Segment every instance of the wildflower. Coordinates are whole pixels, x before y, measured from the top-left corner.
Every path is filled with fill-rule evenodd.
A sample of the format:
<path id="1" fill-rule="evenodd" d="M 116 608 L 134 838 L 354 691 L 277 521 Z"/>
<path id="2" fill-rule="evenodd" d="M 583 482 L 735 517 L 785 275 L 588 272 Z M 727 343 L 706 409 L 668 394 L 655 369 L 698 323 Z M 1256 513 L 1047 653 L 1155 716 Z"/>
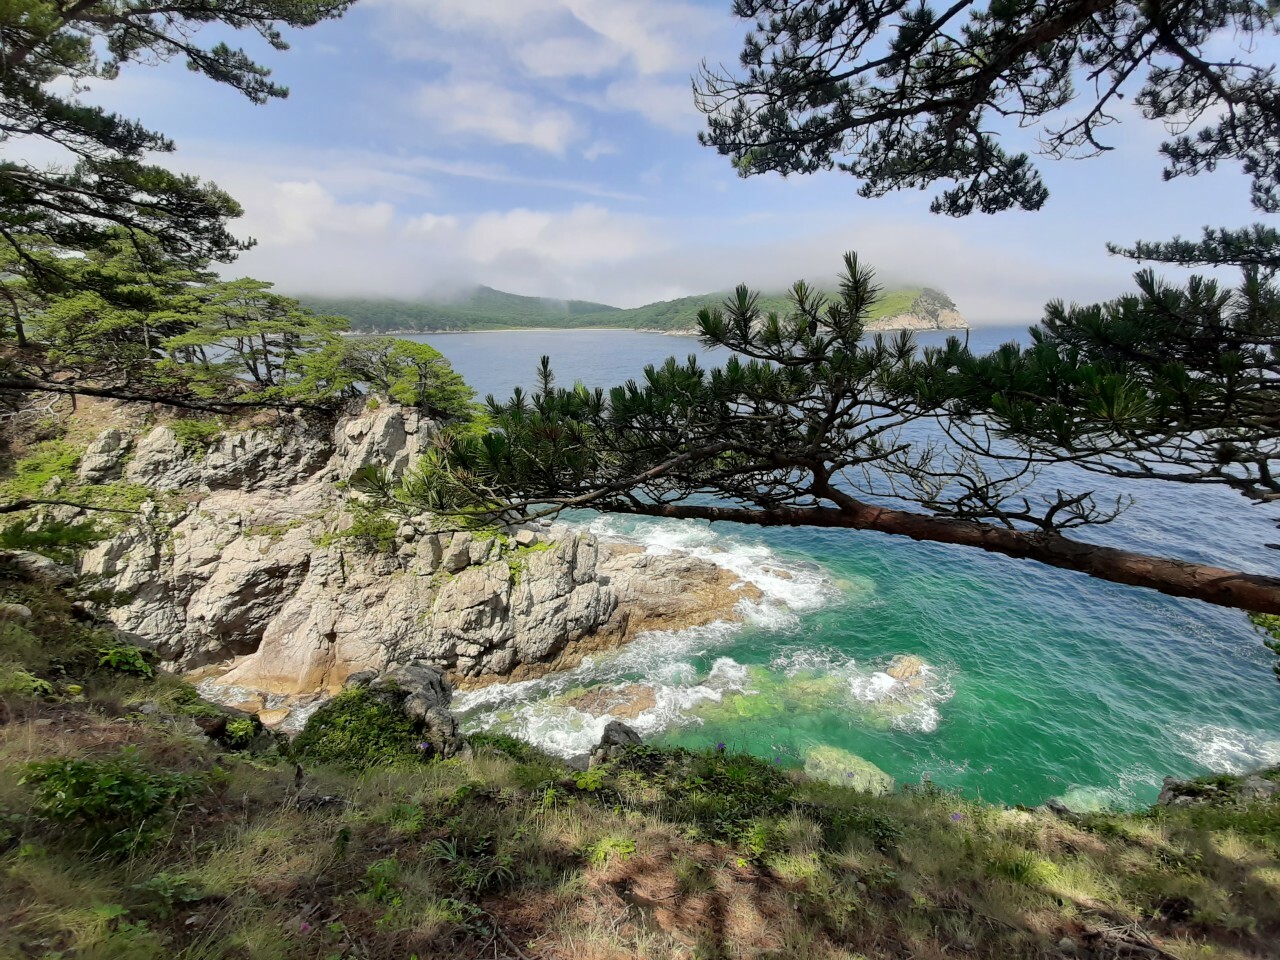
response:
<path id="1" fill-rule="evenodd" d="M 726 744 L 723 742 L 718 742 L 716 746 L 716 752 L 725 752 L 726 748 Z"/>
<path id="2" fill-rule="evenodd" d="M 954 822 L 959 822 L 966 818 L 963 813 L 955 812 L 950 815 L 950 819 Z"/>
<path id="3" fill-rule="evenodd" d="M 304 935 L 308 934 L 311 931 L 312 927 L 310 924 L 305 921 L 301 921 L 299 925 L 299 932 Z"/>

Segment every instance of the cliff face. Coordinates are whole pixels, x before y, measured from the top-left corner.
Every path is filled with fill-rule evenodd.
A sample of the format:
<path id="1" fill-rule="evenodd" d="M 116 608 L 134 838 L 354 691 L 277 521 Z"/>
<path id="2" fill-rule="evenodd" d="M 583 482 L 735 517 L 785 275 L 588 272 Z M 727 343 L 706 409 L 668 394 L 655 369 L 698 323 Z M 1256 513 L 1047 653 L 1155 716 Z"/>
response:
<path id="1" fill-rule="evenodd" d="M 938 291 L 925 288 L 906 311 L 872 321 L 868 325 L 869 330 L 906 330 L 967 329 L 968 324 L 949 297 Z"/>
<path id="2" fill-rule="evenodd" d="M 338 690 L 350 674 L 417 660 L 439 666 L 461 686 L 529 676 L 573 665 L 589 652 L 617 645 L 642 630 L 683 627 L 736 618 L 738 602 L 759 595 L 723 568 L 686 554 L 651 555 L 632 545 L 607 543 L 563 525 L 502 531 L 455 532 L 431 514 L 403 519 L 390 542 L 376 548 L 353 536 L 351 505 L 338 485 L 369 463 L 401 474 L 436 428 L 413 411 L 387 408 L 343 419 L 332 429 L 296 419 L 226 437 L 205 451 L 184 450 L 173 430 L 161 426 L 140 437 L 104 436 L 94 444 L 93 469 L 171 493 L 164 509 L 148 504 L 143 521 L 86 554 L 81 567 L 130 599 L 106 612 L 131 640 L 154 649 L 172 669 L 207 674 L 206 687 L 223 686 L 228 700 L 259 696 L 264 705 Z"/>

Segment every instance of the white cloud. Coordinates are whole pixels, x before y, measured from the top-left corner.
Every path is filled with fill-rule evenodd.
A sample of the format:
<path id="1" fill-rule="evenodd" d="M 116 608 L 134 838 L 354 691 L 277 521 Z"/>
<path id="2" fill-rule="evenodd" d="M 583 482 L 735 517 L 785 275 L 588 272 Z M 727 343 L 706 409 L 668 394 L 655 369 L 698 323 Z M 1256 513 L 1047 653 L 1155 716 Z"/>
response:
<path id="1" fill-rule="evenodd" d="M 590 144 L 582 153 L 583 158 L 589 162 L 593 162 L 603 156 L 617 154 L 619 151 L 617 146 L 610 142 L 602 140 L 597 140 Z"/>
<path id="2" fill-rule="evenodd" d="M 696 60 L 703 44 L 725 21 L 723 13 L 682 3 L 647 0 L 561 0 L 581 23 L 626 51 L 640 74 L 651 74 L 683 69 Z"/>
<path id="3" fill-rule="evenodd" d="M 601 110 L 639 113 L 651 123 L 678 132 L 693 132 L 701 127 L 701 117 L 694 104 L 692 91 L 688 81 L 671 82 L 645 77 L 620 79 L 609 84 L 600 96 L 588 98 L 587 102 Z"/>
<path id="4" fill-rule="evenodd" d="M 387 23 L 382 35 L 397 55 L 409 58 L 458 62 L 456 45 L 441 42 L 440 30 L 503 44 L 539 76 L 595 75 L 607 66 L 627 61 L 631 70 L 644 74 L 687 69 L 705 53 L 708 40 L 729 21 L 721 11 L 675 0 L 441 0 L 368 0 L 367 6 L 383 11 Z"/>
<path id="5" fill-rule="evenodd" d="M 432 104 L 432 116 L 445 110 L 446 128 L 458 133 L 481 132 L 497 142 L 527 144 L 555 153 L 584 123 L 581 113 L 570 114 L 573 103 L 609 113 L 635 112 L 658 127 L 685 133 L 697 128 L 697 119 L 688 80 L 702 58 L 724 50 L 723 36 L 735 22 L 722 11 L 677 0 L 407 0 L 374 0 L 373 9 L 381 11 L 380 37 L 395 57 L 448 64 L 448 80 L 428 87 L 430 95 L 479 93 L 496 87 L 519 92 L 519 106 L 507 99 L 494 106 L 477 98 L 448 110 L 448 104 Z M 511 122 L 526 106 L 534 109 L 528 121 L 534 132 L 520 133 L 522 127 Z M 479 111 L 467 118 L 465 110 Z"/>
<path id="6" fill-rule="evenodd" d="M 517 58 L 529 73 L 536 77 L 556 77 L 595 76 L 618 67 L 625 52 L 612 44 L 599 42 L 599 38 L 574 36 L 552 36 L 521 45 L 515 51 Z"/>
<path id="7" fill-rule="evenodd" d="M 582 204 L 564 212 L 535 211 L 521 208 L 499 213 L 485 213 L 475 219 L 468 231 L 464 249 L 470 259 L 479 264 L 493 264 L 535 256 L 549 263 L 587 267 L 616 263 L 649 252 L 662 245 L 645 220 L 638 217 L 616 213 L 597 205 Z"/>
<path id="8" fill-rule="evenodd" d="M 246 215 L 246 226 L 270 238 L 270 243 L 283 247 L 292 247 L 316 241 L 321 235 L 331 236 L 336 235 L 351 239 L 385 234 L 394 219 L 395 209 L 390 203 L 382 202 L 370 204 L 342 204 L 327 190 L 315 181 L 286 181 L 275 184 L 274 196 L 269 204 L 260 205 Z"/>
<path id="9" fill-rule="evenodd" d="M 283 292 L 414 297 L 480 283 L 522 294 L 595 300 L 627 307 L 746 283 L 758 289 L 779 290 L 802 278 L 819 285 L 831 284 L 845 250 L 858 250 L 888 284 L 928 284 L 948 291 L 971 321 L 1031 321 L 1038 317 L 1047 293 L 1068 292 L 1079 300 L 1102 299 L 1126 290 L 1130 265 L 1122 261 L 1092 262 L 1087 270 L 1059 264 L 1050 266 L 1013 239 L 978 242 L 960 225 L 863 218 L 855 225 L 842 225 L 837 214 L 797 219 L 780 214 L 755 213 L 732 221 L 694 217 L 655 217 L 621 212 L 593 202 L 562 208 L 491 209 L 469 214 L 399 209 L 387 203 L 350 203 L 318 181 L 281 178 L 273 182 L 227 180 L 247 208 L 246 223 L 261 242 L 225 272 L 274 279 Z"/>
<path id="10" fill-rule="evenodd" d="M 524 145 L 560 156 L 564 155 L 568 146 L 581 137 L 582 132 L 576 120 L 568 111 L 545 104 L 531 95 L 487 82 L 447 81 L 420 87 L 416 94 L 415 104 L 420 115 L 437 125 L 441 133 L 475 137 L 503 144 Z"/>

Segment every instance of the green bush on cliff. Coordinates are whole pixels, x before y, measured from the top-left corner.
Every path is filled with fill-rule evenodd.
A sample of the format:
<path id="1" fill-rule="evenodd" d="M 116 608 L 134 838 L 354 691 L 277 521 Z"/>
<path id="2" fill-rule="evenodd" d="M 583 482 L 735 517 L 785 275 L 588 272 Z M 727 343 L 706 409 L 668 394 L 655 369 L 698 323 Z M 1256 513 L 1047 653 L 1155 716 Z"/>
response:
<path id="1" fill-rule="evenodd" d="M 123 748 L 115 758 L 100 760 L 69 758 L 58 758 L 29 764 L 20 783 L 32 786 L 35 792 L 34 810 L 39 816 L 69 828 L 70 834 L 85 847 L 112 853 L 121 853 L 146 847 L 157 835 L 178 800 L 194 791 L 203 782 L 199 776 L 151 769 L 143 764 L 132 748 Z"/>
<path id="2" fill-rule="evenodd" d="M 190 417 L 175 420 L 170 426 L 183 450 L 198 457 L 210 446 L 217 442 L 222 436 L 225 428 L 222 422 L 215 418 L 200 418 Z"/>
<path id="3" fill-rule="evenodd" d="M 430 754 L 420 748 L 424 731 L 421 724 L 406 716 L 399 707 L 396 696 L 385 691 L 373 692 L 363 687 L 344 691 L 312 715 L 291 747 L 296 759 L 310 763 L 338 765 L 358 769 L 381 765 L 420 761 Z"/>

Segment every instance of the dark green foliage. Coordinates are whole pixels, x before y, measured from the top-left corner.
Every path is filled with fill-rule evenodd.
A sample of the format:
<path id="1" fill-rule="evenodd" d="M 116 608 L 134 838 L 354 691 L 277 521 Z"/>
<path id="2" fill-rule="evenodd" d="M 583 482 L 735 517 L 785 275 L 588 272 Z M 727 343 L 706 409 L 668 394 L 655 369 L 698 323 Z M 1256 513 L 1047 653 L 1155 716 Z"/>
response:
<path id="1" fill-rule="evenodd" d="M 207 46 L 197 42 L 202 27 L 225 39 L 228 29 L 253 31 L 277 50 L 288 49 L 281 30 L 287 27 L 305 27 L 342 14 L 352 0 L 236 0 L 224 3 L 182 0 L 159 7 L 148 3 L 95 0 L 70 4 L 39 0 L 13 0 L 0 13 L 0 55 L 5 65 L 0 77 L 0 141 L 28 136 L 45 145 L 39 155 L 71 154 L 75 166 L 9 160 L 0 164 L 0 222 L 6 247 L 23 252 L 35 286 L 48 289 L 63 283 L 64 258 L 41 255 L 51 247 L 66 251 L 92 250 L 119 225 L 142 238 L 152 237 L 168 255 L 193 263 L 230 258 L 246 246 L 228 232 L 227 219 L 240 215 L 240 206 L 214 185 L 149 164 L 149 156 L 173 151 L 173 142 L 137 122 L 80 102 L 80 89 L 115 79 L 124 65 L 177 59 L 214 81 L 228 85 L 256 103 L 285 96 L 288 90 L 268 79 L 270 71 L 222 40 Z"/>
<path id="2" fill-rule="evenodd" d="M 392 517 L 357 504 L 353 507 L 352 524 L 344 530 L 328 536 L 324 542 L 329 543 L 345 540 L 353 542 L 368 551 L 387 553 L 392 552 L 396 545 L 396 533 L 399 521 Z"/>
<path id="3" fill-rule="evenodd" d="M 468 742 L 475 751 L 491 751 L 508 757 L 520 763 L 554 763 L 558 762 L 544 751 L 525 741 L 508 735 L 497 733 L 476 733 L 468 736 Z"/>
<path id="4" fill-rule="evenodd" d="M 33 786 L 35 793 L 35 810 L 39 816 L 70 828 L 72 835 L 86 847 L 114 853 L 121 853 L 147 846 L 156 836 L 178 801 L 198 789 L 204 781 L 199 776 L 151 769 L 142 762 L 131 748 L 124 748 L 116 758 L 103 760 L 77 759 L 57 759 L 29 764 L 21 782 Z"/>
<path id="5" fill-rule="evenodd" d="M 1276 10 L 1270 3 L 1205 0 L 1172 8 L 1162 4 L 1073 0 L 1052 4 L 1021 0 L 981 5 L 921 5 L 896 1 L 867 4 L 834 3 L 829 0 L 735 0 L 734 13 L 752 22 L 736 75 L 705 65 L 697 87 L 697 103 L 709 120 L 701 141 L 729 157 L 741 175 L 808 173 L 837 166 L 862 180 L 861 195 L 872 198 L 899 189 L 921 189 L 941 181 L 955 183 L 934 200 L 933 210 L 953 215 L 1041 207 L 1049 194 L 1027 154 L 1001 145 L 1016 127 L 1039 127 L 1038 151 L 1053 158 L 1094 156 L 1107 149 L 1105 128 L 1116 122 L 1117 104 L 1130 97 L 1146 119 L 1162 121 L 1173 136 L 1162 145 L 1166 178 L 1197 173 L 1238 161 L 1250 179 L 1254 205 L 1269 212 L 1280 208 L 1280 168 L 1275 153 L 1280 94 L 1274 67 L 1253 56 L 1261 39 L 1274 31 Z M 1217 44 L 1235 41 L 1240 54 L 1219 56 Z M 1075 116 L 1059 112 L 1079 102 Z"/>
<path id="6" fill-rule="evenodd" d="M 1280 406 L 1280 291 L 1255 270 L 1248 270 L 1237 290 L 1195 276 L 1182 287 L 1166 283 L 1147 270 L 1135 275 L 1137 292 L 1106 303 L 1088 306 L 1051 302 L 1028 347 L 1005 346 L 991 355 L 975 356 L 955 338 L 943 350 L 926 351 L 926 362 L 907 388 L 926 403 L 944 404 L 953 418 L 968 421 L 990 416 L 1006 436 L 1044 459 L 1075 459 L 1091 470 L 1122 476 L 1224 484 L 1252 499 L 1265 502 L 1280 497 L 1280 482 L 1273 473 L 1280 454 L 1280 431 L 1273 412 Z"/>
<path id="7" fill-rule="evenodd" d="M 1265 614 L 1250 614 L 1250 619 L 1256 630 L 1263 635 L 1263 644 L 1280 658 L 1280 616 Z M 1276 675 L 1280 681 L 1280 661 L 1272 665 Z"/>
<path id="8" fill-rule="evenodd" d="M 295 300 L 273 292 L 271 284 L 247 278 L 226 281 L 167 256 L 158 243 L 110 230 L 98 247 L 62 267 L 66 282 L 33 305 L 25 325 L 40 353 L 11 360 L 13 380 L 32 389 L 95 392 L 99 395 L 164 403 L 194 412 L 172 425 L 185 449 L 199 453 L 226 428 L 218 416 L 244 407 L 341 408 L 371 392 L 420 409 L 440 419 L 467 419 L 473 412 L 473 392 L 431 346 L 388 338 L 342 337 L 348 326 L 345 318 L 313 314 Z M 79 454 L 61 440 L 49 440 L 26 457 L 5 487 L 10 496 L 35 496 L 53 476 L 72 479 Z"/>
<path id="9" fill-rule="evenodd" d="M 1108 475 L 1227 485 L 1261 501 L 1280 497 L 1280 420 L 1276 416 L 1280 366 L 1280 294 L 1255 274 L 1236 292 L 1193 277 L 1184 291 L 1139 274 L 1139 295 L 1096 307 L 1051 307 L 1030 348 L 1008 345 L 985 357 L 972 354 L 958 339 L 920 352 L 911 334 L 865 338 L 867 318 L 880 296 L 871 271 L 848 253 L 838 298 L 830 299 L 802 282 L 794 286 L 785 311 L 765 311 L 760 297 L 743 285 L 722 306 L 699 316 L 703 344 L 730 352 L 722 366 L 705 370 L 695 356 L 645 368 L 643 379 L 607 389 L 559 388 L 547 357 L 538 368 L 536 390 L 488 401 L 487 431 L 453 436 L 395 488 L 368 489 L 391 507 L 453 513 L 462 518 L 520 520 L 583 507 L 638 515 L 869 530 L 974 547 L 1220 604 L 1272 612 L 1280 610 L 1280 579 L 1152 560 L 1131 551 L 1088 547 L 1065 535 L 1074 529 L 1113 521 L 1129 503 L 1035 482 L 1044 465 L 1065 461 Z M 946 438 L 920 444 L 909 438 L 942 420 Z"/>
<path id="10" fill-rule="evenodd" d="M 897 820 L 873 808 L 868 809 L 838 810 L 834 812 L 817 810 L 813 811 L 817 820 L 822 826 L 824 840 L 831 849 L 838 849 L 852 837 L 867 837 L 882 851 L 890 852 L 902 841 L 904 834 L 903 825 Z"/>
<path id="11" fill-rule="evenodd" d="M 221 422 L 215 419 L 189 418 L 181 418 L 172 422 L 170 426 L 183 449 L 189 453 L 197 454 L 219 440 L 225 428 Z"/>
<path id="12" fill-rule="evenodd" d="M 680 818 L 694 823 L 711 839 L 743 843 L 761 854 L 769 846 L 770 821 L 792 809 L 795 781 L 769 762 L 750 755 L 720 751 L 694 752 L 682 749 L 668 750 L 646 746 L 632 747 L 614 764 L 618 770 L 633 770 L 643 774 L 647 781 L 659 787 L 679 812 Z"/>
<path id="13" fill-rule="evenodd" d="M 23 550 L 39 553 L 64 564 L 72 564 L 84 550 L 102 540 L 105 535 L 93 521 L 64 522 L 51 520 L 37 527 L 29 526 L 25 521 L 15 521 L 0 527 L 0 548 Z"/>
<path id="14" fill-rule="evenodd" d="M 437 350 L 426 344 L 386 337 L 333 337 L 322 347 L 308 353 L 300 353 L 291 366 L 298 378 L 291 391 L 304 398 L 341 397 L 355 400 L 366 390 L 446 420 L 465 420 L 474 415 L 474 393 Z"/>
<path id="15" fill-rule="evenodd" d="M 292 744 L 292 754 L 303 763 L 333 764 L 359 769 L 380 765 L 422 761 L 431 755 L 422 746 L 424 732 L 421 723 L 408 718 L 399 707 L 404 696 L 391 691 L 373 692 L 365 688 L 354 688 L 342 692 L 312 715 L 305 727 Z"/>
<path id="16" fill-rule="evenodd" d="M 147 898 L 149 909 L 160 917 L 167 918 L 173 916 L 177 910 L 205 899 L 205 895 L 198 885 L 183 877 L 161 872 L 145 881 L 134 885 L 134 889 L 140 892 Z"/>
<path id="17" fill-rule="evenodd" d="M 149 661 L 147 652 L 138 647 L 116 643 L 98 649 L 98 665 L 109 670 L 148 679 L 154 678 L 155 673 L 154 668 Z"/>
<path id="18" fill-rule="evenodd" d="M 406 301 L 366 298 L 304 297 L 303 302 L 316 311 L 348 316 L 356 329 L 375 332 L 440 331 L 534 327 L 608 326 L 607 317 L 619 309 L 608 305 L 581 301 L 563 301 L 514 295 L 481 286 L 467 295 L 436 301 Z"/>

